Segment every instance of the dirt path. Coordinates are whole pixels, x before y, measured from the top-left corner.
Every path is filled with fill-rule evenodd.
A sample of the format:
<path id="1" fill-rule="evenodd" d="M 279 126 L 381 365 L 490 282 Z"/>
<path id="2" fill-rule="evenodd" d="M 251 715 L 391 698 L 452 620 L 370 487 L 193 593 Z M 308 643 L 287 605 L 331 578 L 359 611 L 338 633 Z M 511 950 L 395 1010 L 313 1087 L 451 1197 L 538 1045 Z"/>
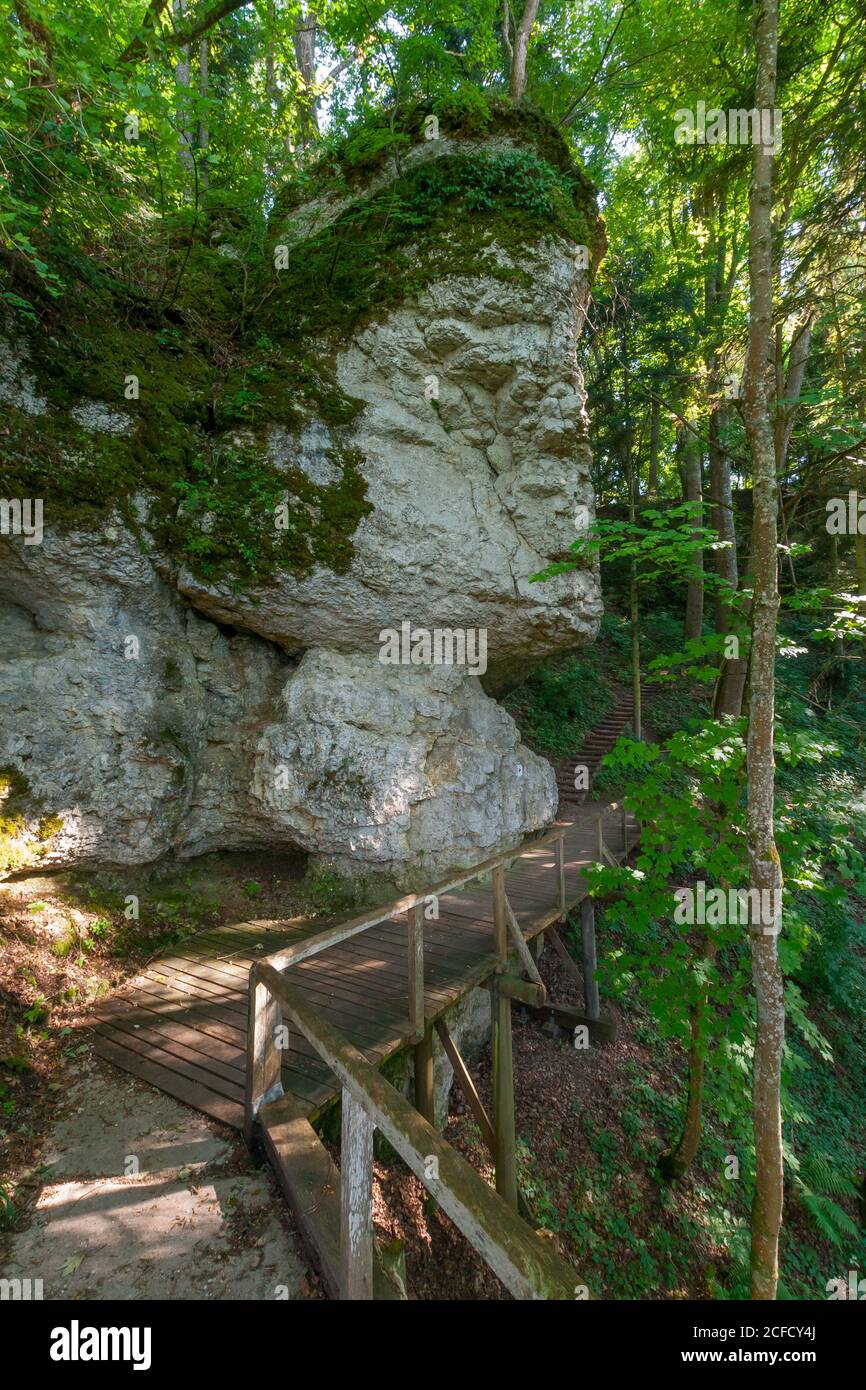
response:
<path id="1" fill-rule="evenodd" d="M 44 1299 L 121 1300 L 160 1299 L 301 1299 L 321 1296 L 268 1171 L 254 1168 L 240 1136 L 88 1055 L 48 1137 L 38 1174 L 44 1183 L 23 1227 L 0 1240 L 0 1278 L 41 1280 Z"/>

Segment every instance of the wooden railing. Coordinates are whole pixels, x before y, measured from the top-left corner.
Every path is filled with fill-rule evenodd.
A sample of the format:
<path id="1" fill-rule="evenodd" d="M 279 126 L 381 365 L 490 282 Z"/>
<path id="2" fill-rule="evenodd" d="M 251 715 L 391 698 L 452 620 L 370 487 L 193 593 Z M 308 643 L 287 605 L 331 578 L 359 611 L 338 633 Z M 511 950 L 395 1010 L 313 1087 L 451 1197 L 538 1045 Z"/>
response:
<path id="1" fill-rule="evenodd" d="M 528 837 L 518 845 L 449 877 L 422 893 L 413 893 L 334 923 L 321 932 L 293 944 L 263 959 L 273 969 L 281 971 L 387 921 L 408 913 L 408 988 L 410 1036 L 413 1042 L 420 1043 L 425 1039 L 423 927 L 425 903 L 487 874 L 492 876 L 495 936 L 498 930 L 497 905 L 500 900 L 500 884 L 504 882 L 505 865 L 536 849 L 552 844 L 555 850 L 557 903 L 564 917 L 566 910 L 563 840 L 567 827 L 563 825 Z M 510 934 L 514 945 L 536 982 L 540 981 L 517 922 L 506 900 L 502 918 L 505 932 Z"/>
<path id="2" fill-rule="evenodd" d="M 253 1118 L 267 1097 L 279 1094 L 281 1055 L 276 1032 L 285 1013 L 339 1080 L 342 1090 L 340 1265 L 340 1295 L 344 1300 L 373 1298 L 374 1250 L 372 1211 L 373 1136 L 378 1128 L 514 1297 L 521 1299 L 571 1299 L 588 1296 L 576 1273 L 543 1238 L 520 1218 L 512 1205 L 490 1187 L 385 1078 L 272 966 L 263 962 L 251 967 L 247 1094 Z"/>
<path id="3" fill-rule="evenodd" d="M 623 841 L 623 857 L 627 858 L 629 851 L 629 835 L 628 816 L 624 803 L 614 803 L 607 806 L 599 815 L 596 822 L 598 862 L 605 863 L 617 868 L 618 862 L 614 854 L 609 850 L 604 838 L 604 829 L 603 825 L 605 813 L 620 811 Z"/>

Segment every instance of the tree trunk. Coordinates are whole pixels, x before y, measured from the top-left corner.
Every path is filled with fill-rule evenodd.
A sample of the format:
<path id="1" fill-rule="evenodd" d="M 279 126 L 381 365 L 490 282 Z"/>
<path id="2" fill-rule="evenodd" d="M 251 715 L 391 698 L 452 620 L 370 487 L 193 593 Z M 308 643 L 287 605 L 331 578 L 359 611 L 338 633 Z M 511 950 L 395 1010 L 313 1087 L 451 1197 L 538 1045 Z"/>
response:
<path id="1" fill-rule="evenodd" d="M 705 1070 L 705 1043 L 702 1026 L 707 1003 L 709 986 L 705 984 L 700 987 L 698 998 L 690 1011 L 690 1044 L 688 1068 L 688 1083 L 686 1113 L 682 1135 L 673 1150 L 661 1158 L 660 1171 L 667 1182 L 675 1182 L 683 1178 L 697 1155 L 702 1132 L 702 1116 Z M 717 953 L 716 945 L 708 936 L 703 943 L 702 959 L 711 965 L 714 961 Z"/>
<path id="2" fill-rule="evenodd" d="M 731 620 L 730 610 L 733 593 L 738 587 L 738 570 L 730 462 L 728 455 L 721 445 L 720 438 L 728 416 L 728 408 L 722 408 L 712 414 L 709 425 L 709 465 L 712 524 L 720 539 L 731 544 L 715 552 L 717 575 L 729 585 L 730 593 L 718 593 L 715 600 L 715 628 L 717 633 L 729 633 Z"/>
<path id="3" fill-rule="evenodd" d="M 198 130 L 198 145 L 200 156 L 199 181 L 201 189 L 207 189 L 209 182 L 209 174 L 206 155 L 209 144 L 209 126 L 203 105 Z M 209 79 L 209 40 L 206 34 L 199 39 L 199 94 L 203 102 L 208 97 Z"/>
<path id="4" fill-rule="evenodd" d="M 685 640 L 700 638 L 702 631 L 704 590 L 703 575 L 703 550 L 697 550 L 692 557 L 691 564 L 700 574 L 688 582 L 684 634 Z M 688 430 L 684 442 L 684 494 L 686 502 L 703 503 L 702 456 L 700 441 Z M 697 514 L 694 527 L 702 525 L 701 516 Z"/>
<path id="5" fill-rule="evenodd" d="M 839 590 L 839 557 L 838 538 L 835 533 L 830 533 L 828 537 L 829 546 L 828 553 L 829 581 L 834 594 Z M 844 646 L 843 639 L 840 635 L 835 638 L 833 650 L 836 658 L 841 659 L 844 655 Z"/>
<path id="6" fill-rule="evenodd" d="M 317 33 L 317 16 L 310 5 L 304 11 L 303 6 L 296 20 L 293 36 L 293 43 L 296 61 L 303 88 L 300 123 L 301 142 L 304 147 L 310 144 L 318 133 L 318 103 L 315 93 Z"/>
<path id="7" fill-rule="evenodd" d="M 730 461 L 719 440 L 727 418 L 728 408 L 722 407 L 711 416 L 709 428 L 709 463 L 713 526 L 722 541 L 730 541 L 730 545 L 715 552 L 715 571 L 729 588 L 716 593 L 714 623 L 716 633 L 737 638 L 742 647 L 745 635 L 741 630 L 745 620 L 734 606 L 734 598 L 739 582 L 738 560 L 734 519 Z M 723 656 L 714 696 L 713 717 L 729 716 L 738 717 L 741 713 L 747 673 L 747 663 L 745 655 Z"/>
<path id="8" fill-rule="evenodd" d="M 660 433 L 660 404 L 657 398 L 653 398 L 651 405 L 649 449 L 649 465 L 648 492 L 650 497 L 656 497 L 658 490 L 658 464 Z"/>
<path id="9" fill-rule="evenodd" d="M 860 596 L 866 596 L 866 536 L 860 533 L 859 527 L 854 537 L 855 564 L 857 592 Z"/>
<path id="10" fill-rule="evenodd" d="M 190 47 L 186 45 L 179 49 L 179 54 L 174 71 L 175 81 L 178 88 L 176 107 L 176 114 L 178 133 L 178 149 L 180 161 L 189 178 L 186 195 L 189 200 L 193 200 L 195 188 L 195 163 L 193 153 L 192 123 L 189 101 L 190 73 Z M 187 11 L 187 0 L 173 0 L 173 14 L 176 28 L 182 28 Z"/>
<path id="11" fill-rule="evenodd" d="M 775 764 L 774 747 L 775 641 L 778 603 L 776 458 L 773 427 L 772 234 L 773 154 L 760 142 L 753 148 L 749 206 L 749 332 L 744 415 L 752 462 L 754 497 L 752 564 L 754 587 L 750 673 L 750 705 L 747 747 L 749 888 L 777 895 L 769 900 L 780 903 L 782 882 L 781 866 L 774 835 Z M 751 1291 L 753 1299 L 775 1299 L 778 1279 L 778 1248 L 784 1184 L 780 1099 L 785 1020 L 783 982 L 777 953 L 781 911 L 771 927 L 754 922 L 749 929 L 757 1012 L 757 1022 L 753 1073 L 753 1114 L 756 1166 L 752 1212 Z M 778 0 L 759 0 L 756 18 L 757 69 L 755 106 L 760 111 L 773 109 L 775 98 L 778 31 Z"/>
<path id="12" fill-rule="evenodd" d="M 532 27 L 535 21 L 539 6 L 539 0 L 527 0 L 514 37 L 510 77 L 509 94 L 512 101 L 517 105 L 522 101 L 526 83 L 526 62 Z"/>

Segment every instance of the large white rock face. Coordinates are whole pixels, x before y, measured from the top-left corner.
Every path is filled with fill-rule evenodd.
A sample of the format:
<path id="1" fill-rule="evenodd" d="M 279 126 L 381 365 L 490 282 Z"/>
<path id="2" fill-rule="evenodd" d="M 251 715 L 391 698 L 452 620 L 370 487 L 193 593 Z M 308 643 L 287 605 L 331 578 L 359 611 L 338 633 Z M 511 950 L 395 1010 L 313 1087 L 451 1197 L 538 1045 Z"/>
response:
<path id="1" fill-rule="evenodd" d="M 286 843 L 283 831 L 260 820 L 249 793 L 251 746 L 273 710 L 292 665 L 277 648 L 244 633 L 229 639 L 177 598 L 123 531 L 102 534 L 48 536 L 39 547 L 0 539 L 0 764 L 17 768 L 29 783 L 36 810 L 61 817 L 62 827 L 47 844 L 39 862 L 51 864 L 87 862 L 146 863 L 171 852 L 185 853 Z"/>
<path id="2" fill-rule="evenodd" d="M 137 536 L 116 516 L 92 532 L 58 530 L 46 503 L 44 541 L 26 546 L 21 536 L 0 535 L 0 766 L 16 769 L 30 785 L 26 841 L 35 849 L 40 814 L 63 821 L 38 846 L 42 863 L 147 862 L 165 855 L 295 844 L 343 869 L 373 871 L 416 885 L 510 845 L 554 816 L 557 800 L 551 768 L 520 744 L 517 728 L 466 667 L 386 665 L 379 659 L 384 628 L 482 630 L 492 682 L 593 637 L 602 611 L 597 574 L 589 569 L 539 585 L 528 580 L 592 522 L 593 509 L 583 385 L 575 354 L 589 284 L 572 242 L 553 234 L 521 250 L 519 264 L 494 244 L 488 249 L 507 275 L 451 273 L 445 254 L 441 276 L 345 337 L 330 359 L 341 391 L 364 404 L 349 424 L 331 427 L 312 409 L 249 431 L 279 469 L 326 487 L 335 481 L 335 458 L 350 449 L 366 486 L 370 510 L 357 527 L 344 574 L 319 564 L 304 576 L 279 568 L 273 580 L 253 588 L 202 579 L 160 547 L 149 499 L 141 496 Z M 22 341 L 0 341 L 0 398 L 36 433 L 62 411 L 99 446 L 132 446 L 142 426 L 133 404 L 93 398 L 58 406 L 35 374 Z M 294 236 L 339 214 L 346 204 L 323 201 L 298 210 Z"/>
<path id="3" fill-rule="evenodd" d="M 514 722 L 481 688 L 477 678 L 444 666 L 424 669 L 381 664 L 374 658 L 315 649 L 307 653 L 283 692 L 281 718 L 262 733 L 256 749 L 253 791 L 270 823 L 283 825 L 288 839 L 329 856 L 340 869 L 357 862 L 376 868 L 409 863 L 434 875 L 450 865 L 480 859 L 503 843 L 516 843 L 526 830 L 544 825 L 556 812 L 557 796 L 552 767 L 522 745 Z"/>
<path id="4" fill-rule="evenodd" d="M 548 821 L 556 810 L 556 788 L 551 766 L 521 745 L 514 721 L 482 691 L 479 679 L 455 668 L 382 665 L 377 658 L 312 649 L 296 668 L 279 649 L 245 633 L 229 636 L 179 601 L 125 536 L 48 536 L 41 547 L 5 546 L 0 612 L 0 761 L 22 771 L 41 810 L 60 817 L 63 826 L 44 847 L 40 863 L 103 862 L 138 864 L 172 853 L 187 856 L 221 848 L 299 845 L 345 870 L 385 871 L 398 880 L 478 859 Z"/>
<path id="5" fill-rule="evenodd" d="M 197 608 L 224 622 L 243 625 L 295 651 L 314 645 L 374 653 L 379 646 L 379 632 L 406 619 L 421 627 L 486 628 L 491 666 L 507 670 L 593 637 L 602 612 L 597 575 L 587 569 L 538 585 L 529 582 L 551 555 L 565 550 L 594 517 L 583 386 L 574 351 L 588 278 L 575 265 L 575 248 L 560 238 L 528 254 L 521 266 L 531 282 L 453 276 L 438 280 L 417 298 L 357 333 L 336 358 L 339 387 L 367 404 L 349 441 L 362 455 L 372 513 L 362 520 L 354 536 L 354 560 L 344 576 L 320 567 L 303 580 L 283 571 L 272 586 L 238 594 L 228 585 L 210 585 L 182 569 L 176 587 Z M 327 454 L 335 443 L 326 427 L 317 421 L 293 435 L 274 427 L 269 442 L 275 458 L 303 468 L 315 483 L 329 482 Z"/>

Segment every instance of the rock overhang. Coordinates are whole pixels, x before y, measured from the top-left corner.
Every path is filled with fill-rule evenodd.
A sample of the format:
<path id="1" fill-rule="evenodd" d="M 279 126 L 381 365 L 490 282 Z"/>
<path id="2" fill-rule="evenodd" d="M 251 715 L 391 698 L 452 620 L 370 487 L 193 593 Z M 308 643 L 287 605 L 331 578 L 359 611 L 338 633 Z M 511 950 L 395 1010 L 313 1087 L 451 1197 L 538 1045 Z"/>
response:
<path id="1" fill-rule="evenodd" d="M 326 708 L 328 659 L 349 664 L 371 699 L 395 679 L 420 694 L 436 670 L 387 671 L 379 660 L 383 632 L 395 629 L 484 631 L 489 691 L 546 657 L 594 637 L 601 611 L 597 574 L 590 568 L 538 585 L 529 577 L 562 552 L 593 515 L 584 394 L 576 347 L 602 233 L 585 180 L 576 175 L 589 252 L 587 269 L 564 222 L 495 198 L 493 209 L 465 210 L 466 187 L 500 188 L 508 176 L 565 168 L 541 140 L 521 141 L 518 118 L 481 133 L 442 129 L 442 143 L 424 138 L 422 112 L 400 158 L 388 152 L 377 168 L 291 210 L 308 231 L 288 237 L 284 204 L 275 213 L 271 247 L 287 243 L 296 257 L 392 188 L 410 189 L 436 165 L 448 174 L 428 240 L 418 230 L 386 250 L 409 270 L 405 282 L 354 306 L 350 325 L 329 308 L 314 338 L 281 310 L 258 328 L 259 347 L 244 341 L 221 379 L 205 344 L 136 327 L 127 356 L 116 328 L 79 370 L 59 370 L 46 385 L 45 361 L 63 361 L 63 344 L 13 342 L 0 363 L 12 412 L 13 476 L 21 491 L 46 491 L 46 525 L 65 537 L 67 575 L 58 582 L 56 547 L 37 557 L 17 597 L 38 624 L 68 631 L 67 676 L 89 699 L 104 680 L 79 642 L 90 604 L 115 647 L 138 625 L 148 633 L 147 700 L 130 693 L 111 711 L 89 754 L 111 761 L 113 726 L 128 725 L 127 757 L 144 775 L 125 779 L 132 801 L 123 854 L 193 853 L 212 848 L 277 843 L 287 835 L 337 859 L 394 866 L 436 845 L 446 824 L 457 860 L 499 843 L 543 823 L 555 809 L 550 770 L 526 751 L 516 760 L 529 779 L 516 798 L 506 758 L 460 739 L 459 729 L 484 697 L 471 670 L 452 685 L 454 727 L 436 741 L 487 774 L 444 793 L 443 768 L 421 738 L 368 792 L 339 776 L 339 723 L 329 726 L 320 773 L 328 807 L 316 818 L 318 841 L 298 828 L 310 811 L 259 794 L 251 728 L 289 728 L 272 714 L 290 673 L 253 635 L 315 666 L 319 701 Z M 78 777 L 82 856 L 106 857 L 108 812 L 81 760 L 66 758 L 66 781 L 41 771 L 32 742 L 27 757 L 37 785 L 71 806 Z M 189 650 L 204 618 L 252 635 L 244 645 L 215 636 L 213 664 Z M 18 429 L 23 440 L 47 440 L 43 471 L 20 467 L 29 444 L 15 450 Z M 177 702 L 164 672 L 174 649 L 191 698 Z M 72 730 L 82 724 L 68 690 L 58 705 Z M 240 726 L 232 733 L 219 712 L 227 702 Z M 137 361 L 139 395 L 122 390 Z M 343 823 L 347 795 L 357 822 L 352 834 Z M 286 509 L 288 538 L 273 523 L 280 506 Z M 153 704 L 155 729 L 141 719 L 141 705 Z M 542 163 L 519 163 L 526 143 Z M 468 184 L 454 175 L 460 161 L 471 170 Z M 117 595 L 136 590 L 132 611 Z M 254 695 L 236 700 L 238 681 Z M 355 224 L 377 229 L 368 212 Z M 237 269 L 222 256 L 221 277 Z M 210 663 L 219 676 L 198 679 Z"/>

